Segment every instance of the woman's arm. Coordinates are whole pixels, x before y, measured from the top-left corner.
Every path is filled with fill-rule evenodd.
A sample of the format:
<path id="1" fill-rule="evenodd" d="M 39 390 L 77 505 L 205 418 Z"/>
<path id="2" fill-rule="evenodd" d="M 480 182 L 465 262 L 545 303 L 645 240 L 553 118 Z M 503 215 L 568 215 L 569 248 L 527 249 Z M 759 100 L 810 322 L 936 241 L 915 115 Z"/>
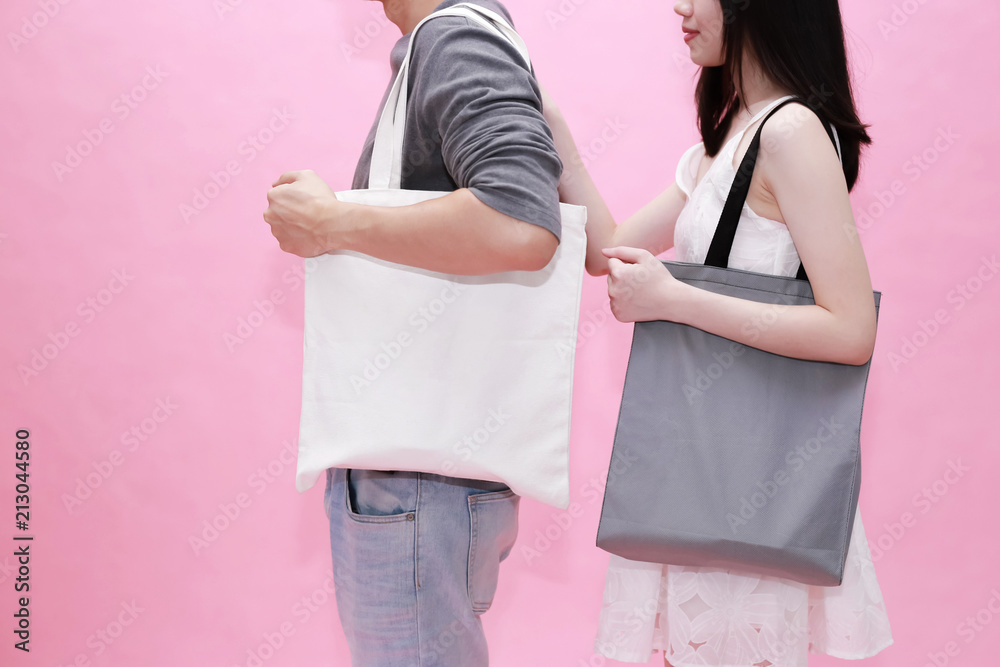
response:
<path id="1" fill-rule="evenodd" d="M 587 241 L 586 270 L 592 275 L 608 274 L 608 262 L 601 250 L 621 245 L 646 249 L 655 255 L 673 247 L 674 224 L 685 202 L 685 197 L 675 183 L 622 224 L 617 226 L 606 204 L 587 171 L 565 120 L 555 103 L 542 88 L 543 113 L 553 133 L 555 144 L 564 168 L 559 187 L 560 201 L 587 206 Z"/>
<path id="2" fill-rule="evenodd" d="M 631 248 L 616 248 L 606 253 L 611 257 L 609 285 L 613 312 L 620 321 L 665 320 L 680 322 L 770 352 L 798 358 L 859 365 L 870 360 L 875 341 L 876 317 L 870 277 L 851 210 L 846 183 L 834 148 L 817 117 L 811 114 L 805 122 L 787 105 L 764 127 L 755 178 L 775 197 L 799 255 L 808 272 L 816 305 L 775 306 L 712 293 L 677 281 L 650 254 Z"/>

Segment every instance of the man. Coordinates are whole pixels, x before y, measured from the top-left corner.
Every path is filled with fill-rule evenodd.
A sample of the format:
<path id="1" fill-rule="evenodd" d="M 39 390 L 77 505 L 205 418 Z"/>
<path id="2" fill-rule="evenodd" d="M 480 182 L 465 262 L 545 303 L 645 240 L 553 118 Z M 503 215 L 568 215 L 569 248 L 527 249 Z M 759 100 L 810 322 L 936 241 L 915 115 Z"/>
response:
<path id="1" fill-rule="evenodd" d="M 268 194 L 269 206 L 264 215 L 282 249 L 305 258 L 344 248 L 401 264 L 447 273 L 470 275 L 544 268 L 554 255 L 561 232 L 557 186 L 562 167 L 543 113 L 539 86 L 515 48 L 498 34 L 466 18 L 449 16 L 430 19 L 417 33 L 411 57 L 401 185 L 402 189 L 449 191 L 448 195 L 412 206 L 374 207 L 339 202 L 328 186 L 311 171 L 283 173 Z M 394 665 L 475 667 L 488 664 L 487 647 L 479 616 L 492 604 L 500 564 L 516 539 L 518 498 L 505 484 L 417 472 L 328 469 L 324 503 L 329 518 L 338 610 L 355 666 L 374 667 Z M 404 33 L 390 53 L 394 79 L 405 54 L 414 26 L 433 11 L 458 4 L 460 0 L 382 0 L 386 16 Z M 379 109 L 357 166 L 352 188 L 366 188 Z M 509 18 L 506 8 L 494 0 L 470 0 Z"/>

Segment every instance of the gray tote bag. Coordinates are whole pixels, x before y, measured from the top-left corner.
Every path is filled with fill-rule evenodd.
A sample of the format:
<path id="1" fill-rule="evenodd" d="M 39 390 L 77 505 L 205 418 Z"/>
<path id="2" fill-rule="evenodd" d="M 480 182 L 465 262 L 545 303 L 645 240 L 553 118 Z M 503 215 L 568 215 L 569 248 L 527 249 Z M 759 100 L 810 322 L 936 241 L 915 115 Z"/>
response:
<path id="1" fill-rule="evenodd" d="M 860 424 L 870 362 L 859 366 L 797 359 L 770 353 L 682 324 L 664 321 L 636 322 L 597 538 L 597 547 L 636 561 L 715 567 L 781 577 L 812 585 L 835 586 L 841 584 L 860 488 Z M 712 292 L 777 305 L 773 313 L 747 325 L 763 331 L 784 305 L 814 304 L 812 290 L 801 266 L 796 279 L 725 268 L 759 149 L 761 130 L 757 131 L 733 183 L 705 265 L 664 261 L 674 278 Z M 873 293 L 877 313 L 881 294 Z"/>

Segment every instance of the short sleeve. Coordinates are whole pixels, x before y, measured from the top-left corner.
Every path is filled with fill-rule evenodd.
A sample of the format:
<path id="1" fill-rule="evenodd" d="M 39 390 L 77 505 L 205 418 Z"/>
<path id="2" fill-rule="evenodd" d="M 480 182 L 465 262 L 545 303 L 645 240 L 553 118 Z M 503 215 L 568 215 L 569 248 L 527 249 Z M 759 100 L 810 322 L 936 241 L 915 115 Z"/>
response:
<path id="1" fill-rule="evenodd" d="M 691 147 L 683 154 L 678 163 L 675 175 L 675 181 L 682 192 L 689 198 L 694 188 L 697 175 L 697 168 L 704 150 L 702 142 Z M 698 160 L 693 159 L 698 156 Z"/>
<path id="2" fill-rule="evenodd" d="M 445 168 L 458 187 L 468 188 L 485 204 L 504 214 L 548 229 L 558 238 L 561 233 L 558 193 L 557 189 L 562 167 L 551 132 L 541 112 L 541 97 L 537 82 L 514 46 L 498 34 L 463 17 L 441 17 L 428 22 L 416 33 L 411 62 L 413 77 L 411 88 L 416 113 L 436 126 Z"/>

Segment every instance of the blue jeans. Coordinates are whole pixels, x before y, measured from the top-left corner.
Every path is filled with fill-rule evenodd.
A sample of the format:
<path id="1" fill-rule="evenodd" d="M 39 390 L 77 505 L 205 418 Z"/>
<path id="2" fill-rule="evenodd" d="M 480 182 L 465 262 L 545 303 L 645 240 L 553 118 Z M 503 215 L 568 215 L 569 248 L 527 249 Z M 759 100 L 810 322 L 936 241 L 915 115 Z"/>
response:
<path id="1" fill-rule="evenodd" d="M 354 667 L 487 667 L 489 657 L 480 617 L 490 607 L 496 591 L 500 562 L 507 557 L 516 539 L 519 497 L 504 484 L 407 471 L 395 472 L 332 468 L 326 470 L 325 510 L 329 519 L 335 590 L 340 619 L 349 645 Z"/>

